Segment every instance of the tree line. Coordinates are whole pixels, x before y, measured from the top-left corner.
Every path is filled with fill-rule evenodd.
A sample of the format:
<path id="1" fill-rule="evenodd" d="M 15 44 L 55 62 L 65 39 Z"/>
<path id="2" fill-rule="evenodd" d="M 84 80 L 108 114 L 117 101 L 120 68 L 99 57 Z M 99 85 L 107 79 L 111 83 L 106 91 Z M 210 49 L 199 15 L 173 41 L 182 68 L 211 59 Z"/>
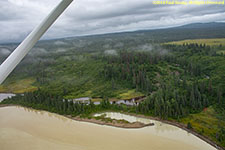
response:
<path id="1" fill-rule="evenodd" d="M 57 113 L 63 115 L 67 115 L 76 116 L 80 115 L 85 116 L 89 115 L 90 113 L 102 111 L 107 109 L 118 110 L 122 109 L 122 107 L 117 105 L 111 105 L 107 98 L 105 98 L 101 101 L 100 105 L 96 105 L 91 101 L 87 104 L 80 102 L 74 102 L 71 100 L 65 99 L 61 96 L 59 95 L 51 94 L 43 90 L 38 89 L 37 91 L 31 92 L 26 93 L 22 95 L 18 94 L 15 96 L 11 98 L 9 98 L 3 101 L 2 104 L 14 104 L 21 105 L 26 107 L 30 107 L 35 109 L 44 110 L 51 112 Z"/>

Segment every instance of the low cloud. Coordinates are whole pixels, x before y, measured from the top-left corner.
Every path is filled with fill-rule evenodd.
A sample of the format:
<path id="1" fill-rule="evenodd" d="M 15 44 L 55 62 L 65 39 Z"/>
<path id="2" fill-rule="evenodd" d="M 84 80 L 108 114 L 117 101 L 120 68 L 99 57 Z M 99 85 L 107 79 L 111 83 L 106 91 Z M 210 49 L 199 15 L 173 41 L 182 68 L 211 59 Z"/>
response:
<path id="1" fill-rule="evenodd" d="M 104 53 L 106 55 L 118 55 L 118 54 L 116 50 L 105 50 Z"/>
<path id="2" fill-rule="evenodd" d="M 53 52 L 58 53 L 62 53 L 67 51 L 68 50 L 63 48 L 59 48 L 55 51 Z"/>
<path id="3" fill-rule="evenodd" d="M 48 54 L 47 50 L 43 48 L 34 47 L 30 52 L 29 55 L 32 56 L 42 56 Z"/>
<path id="4" fill-rule="evenodd" d="M 0 48 L 0 56 L 8 56 L 11 52 L 9 49 L 5 48 Z"/>
<path id="5" fill-rule="evenodd" d="M 138 47 L 138 50 L 145 51 L 152 51 L 153 50 L 153 46 L 150 44 L 144 44 L 146 45 L 142 45 Z"/>
<path id="6" fill-rule="evenodd" d="M 60 41 L 55 41 L 54 44 L 59 46 L 63 46 L 68 45 L 66 42 Z"/>

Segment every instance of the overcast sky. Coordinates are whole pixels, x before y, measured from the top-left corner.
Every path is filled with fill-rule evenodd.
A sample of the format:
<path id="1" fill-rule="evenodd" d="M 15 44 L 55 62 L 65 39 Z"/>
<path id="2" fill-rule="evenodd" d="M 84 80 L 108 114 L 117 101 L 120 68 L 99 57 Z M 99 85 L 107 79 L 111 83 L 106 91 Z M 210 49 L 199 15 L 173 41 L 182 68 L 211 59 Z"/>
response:
<path id="1" fill-rule="evenodd" d="M 144 29 L 150 29 L 170 27 L 192 23 L 203 22 L 225 21 L 225 5 L 153 5 L 151 0 L 75 0 L 72 4 L 44 36 L 43 39 L 48 39 L 83 35 L 107 33 L 125 31 L 130 31 Z M 7 42 L 21 41 L 30 33 L 32 29 L 40 23 L 45 17 L 61 0 L 0 0 L 0 43 Z"/>

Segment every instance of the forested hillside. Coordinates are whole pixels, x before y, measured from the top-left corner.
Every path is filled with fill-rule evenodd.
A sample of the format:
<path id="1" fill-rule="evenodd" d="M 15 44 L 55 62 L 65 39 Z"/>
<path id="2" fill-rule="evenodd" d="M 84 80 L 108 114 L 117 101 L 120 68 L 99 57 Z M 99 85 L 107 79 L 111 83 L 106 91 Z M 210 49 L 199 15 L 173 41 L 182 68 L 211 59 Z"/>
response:
<path id="1" fill-rule="evenodd" d="M 220 145 L 225 146 L 225 71 L 225 49 L 224 30 L 224 24 L 216 23 L 214 24 L 197 24 L 170 29 L 157 30 L 151 31 L 141 31 L 130 33 L 123 33 L 85 37 L 69 38 L 58 40 L 44 41 L 40 42 L 15 70 L 0 88 L 0 92 L 22 93 L 26 93 L 25 96 L 18 96 L 3 103 L 13 103 L 50 111 L 68 115 L 76 115 L 83 114 L 87 115 L 93 112 L 110 109 L 116 111 L 123 111 L 157 117 L 163 119 L 176 121 L 184 124 L 195 131 L 211 139 Z M 130 99 L 143 96 L 145 99 L 140 102 L 138 106 L 119 106 L 114 104 L 110 104 L 109 101 L 117 101 L 123 99 Z M 101 101 L 100 106 L 78 104 L 74 104 L 69 100 L 82 97 L 88 97 L 92 98 L 92 102 Z M 15 44 L 2 44 L 1 47 L 0 61 L 2 62 L 16 46 Z M 218 39 L 205 39 L 171 42 L 171 41 L 200 38 L 209 38 L 212 37 Z"/>

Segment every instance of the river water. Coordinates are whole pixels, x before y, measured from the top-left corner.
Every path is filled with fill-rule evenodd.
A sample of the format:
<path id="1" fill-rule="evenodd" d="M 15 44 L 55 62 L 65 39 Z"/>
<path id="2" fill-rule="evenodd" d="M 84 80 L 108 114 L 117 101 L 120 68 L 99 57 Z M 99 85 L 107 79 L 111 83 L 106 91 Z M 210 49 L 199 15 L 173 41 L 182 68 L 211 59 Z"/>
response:
<path id="1" fill-rule="evenodd" d="M 81 122 L 75 121 L 56 114 L 49 113 L 44 111 L 38 111 L 21 107 L 4 107 L 0 109 L 0 149 L 3 150 L 65 150 L 215 150 L 215 148 L 205 142 L 181 129 L 169 125 L 161 124 L 151 127 L 147 127 L 139 129 L 124 129 Z"/>

